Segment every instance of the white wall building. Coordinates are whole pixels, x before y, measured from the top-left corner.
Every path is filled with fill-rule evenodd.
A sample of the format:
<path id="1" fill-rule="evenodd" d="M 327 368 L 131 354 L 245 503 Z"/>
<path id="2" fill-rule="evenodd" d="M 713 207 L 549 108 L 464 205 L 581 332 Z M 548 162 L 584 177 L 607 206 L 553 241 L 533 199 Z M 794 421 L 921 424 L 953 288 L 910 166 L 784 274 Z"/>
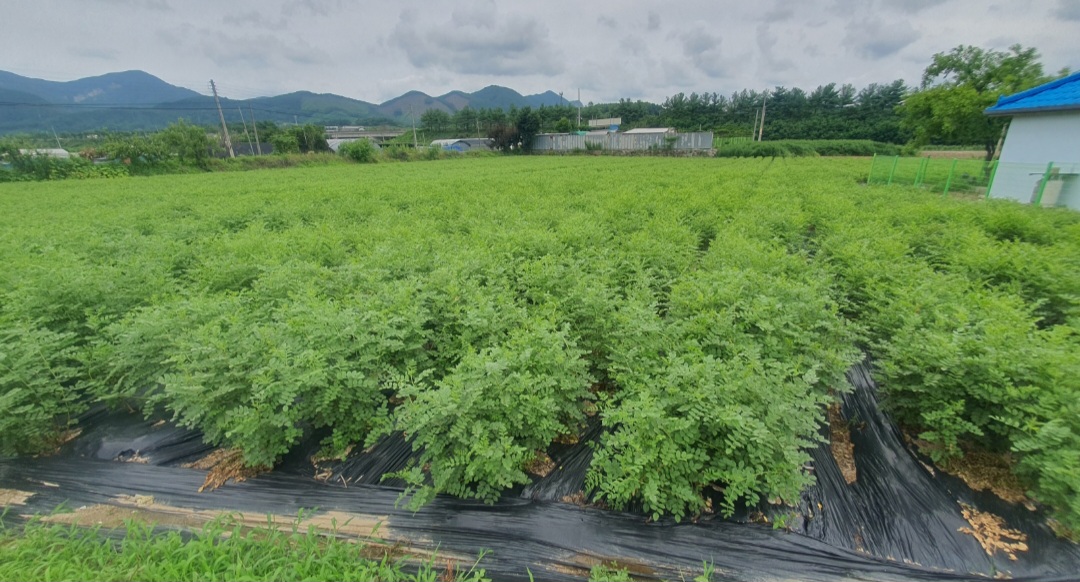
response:
<path id="1" fill-rule="evenodd" d="M 993 198 L 1006 198 L 1047 207 L 1062 206 L 1080 210 L 1080 72 L 1008 97 L 1002 97 L 996 105 L 986 110 L 987 115 L 1012 117 L 1002 149 L 998 166 L 989 195 Z"/>

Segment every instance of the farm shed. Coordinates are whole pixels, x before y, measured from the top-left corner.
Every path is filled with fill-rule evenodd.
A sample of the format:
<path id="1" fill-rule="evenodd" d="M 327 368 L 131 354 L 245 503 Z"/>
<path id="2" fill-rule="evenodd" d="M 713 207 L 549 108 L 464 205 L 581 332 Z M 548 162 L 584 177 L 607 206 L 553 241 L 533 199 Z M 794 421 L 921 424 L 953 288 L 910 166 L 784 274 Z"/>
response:
<path id="1" fill-rule="evenodd" d="M 338 153 L 342 145 L 355 141 L 358 139 L 367 139 L 365 138 L 329 138 L 327 141 L 329 147 L 334 153 Z M 373 141 L 375 140 L 369 140 L 376 149 L 381 149 L 378 144 Z"/>
<path id="2" fill-rule="evenodd" d="M 640 135 L 644 134 L 653 135 L 659 134 L 660 135 L 675 135 L 676 133 L 675 128 L 637 128 L 629 130 L 623 133 L 630 135 Z"/>
<path id="3" fill-rule="evenodd" d="M 1003 198 L 1049 206 L 1062 206 L 1080 210 L 1080 72 L 1011 96 L 1002 97 L 997 104 L 984 111 L 989 116 L 1012 116 L 1002 150 L 999 163 L 989 194 L 991 198 Z"/>
<path id="4" fill-rule="evenodd" d="M 707 150 L 713 147 L 713 132 L 699 132 L 680 134 L 675 132 L 667 133 L 662 130 L 658 133 L 640 132 L 615 133 L 606 131 L 580 132 L 576 134 L 538 134 L 533 141 L 533 149 L 539 151 L 563 151 L 584 150 L 588 145 L 602 150 L 625 151 L 647 151 L 651 149 L 694 150 Z"/>
<path id="5" fill-rule="evenodd" d="M 452 139 L 440 139 L 432 141 L 430 145 L 433 147 L 439 147 L 445 150 L 450 150 L 462 152 L 477 150 L 491 150 L 491 140 L 484 138 L 454 138 Z"/>
<path id="6" fill-rule="evenodd" d="M 72 155 L 68 151 L 58 148 L 43 148 L 39 149 L 20 149 L 19 152 L 24 155 L 42 156 L 60 159 L 70 159 Z"/>

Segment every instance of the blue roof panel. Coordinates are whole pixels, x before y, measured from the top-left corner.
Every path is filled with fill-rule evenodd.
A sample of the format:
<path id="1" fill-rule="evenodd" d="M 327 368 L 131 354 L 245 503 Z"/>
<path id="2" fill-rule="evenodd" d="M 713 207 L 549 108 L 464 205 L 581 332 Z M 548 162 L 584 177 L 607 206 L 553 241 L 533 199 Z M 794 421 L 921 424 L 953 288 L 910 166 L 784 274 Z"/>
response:
<path id="1" fill-rule="evenodd" d="M 1004 96 L 1000 98 L 997 104 L 985 110 L 987 115 L 1002 115 L 1029 112 L 1052 111 L 1070 109 L 1080 109 L 1080 71 L 1062 78 L 1010 96 Z"/>

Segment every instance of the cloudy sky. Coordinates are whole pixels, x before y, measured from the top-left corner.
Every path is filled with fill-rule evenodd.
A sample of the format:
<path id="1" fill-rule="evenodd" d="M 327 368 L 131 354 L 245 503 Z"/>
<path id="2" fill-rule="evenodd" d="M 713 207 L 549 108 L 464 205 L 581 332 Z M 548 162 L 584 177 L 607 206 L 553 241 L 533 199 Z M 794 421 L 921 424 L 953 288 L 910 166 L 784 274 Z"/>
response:
<path id="1" fill-rule="evenodd" d="M 730 92 L 744 88 L 762 89 L 778 85 L 809 89 L 830 82 L 864 85 L 901 78 L 915 84 L 933 54 L 962 44 L 1001 49 L 1015 43 L 1037 47 L 1048 70 L 1080 69 L 1080 0 L 667 0 L 548 0 L 531 2 L 479 0 L 23 0 L 6 2 L 0 17 L 0 70 L 51 80 L 65 80 L 131 69 L 143 69 L 171 83 L 206 93 L 213 78 L 224 95 L 238 99 L 303 90 L 329 92 L 378 103 L 414 88 L 436 96 L 455 89 L 473 91 L 494 83 L 526 94 L 552 90 L 590 102 L 614 101 L 622 97 L 658 101 L 678 92 Z"/>

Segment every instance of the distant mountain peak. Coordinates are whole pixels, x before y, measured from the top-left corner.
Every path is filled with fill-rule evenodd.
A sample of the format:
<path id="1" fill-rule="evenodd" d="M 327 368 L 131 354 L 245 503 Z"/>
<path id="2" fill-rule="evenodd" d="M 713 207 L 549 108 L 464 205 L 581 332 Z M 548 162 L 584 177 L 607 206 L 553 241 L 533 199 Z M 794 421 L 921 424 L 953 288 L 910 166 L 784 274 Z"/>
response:
<path id="1" fill-rule="evenodd" d="M 160 129 L 182 117 L 189 122 L 204 125 L 217 125 L 217 112 L 210 97 L 189 89 L 172 85 L 143 70 L 127 70 L 62 82 L 31 78 L 0 70 L 0 100 L 27 106 L 10 108 L 0 119 L 0 133 L 23 131 L 40 131 L 53 125 L 59 130 L 79 132 L 107 128 L 120 131 Z M 258 120 L 292 123 L 296 121 L 332 125 L 348 124 L 371 125 L 388 122 L 402 124 L 418 119 L 426 110 L 437 109 L 452 114 L 463 109 L 503 109 L 560 105 L 569 103 L 552 90 L 526 96 L 508 87 L 492 84 L 471 93 L 455 89 L 437 98 L 418 90 L 412 90 L 378 105 L 329 93 L 315 93 L 303 90 L 281 95 L 243 100 L 222 99 L 228 123 L 240 123 L 238 108 L 251 109 Z M 109 105 L 114 107 L 86 107 L 89 105 Z"/>
<path id="2" fill-rule="evenodd" d="M 25 77 L 9 72 L 0 72 L 0 89 L 32 94 L 50 103 L 61 104 L 78 104 L 101 103 L 128 105 L 152 105 L 199 96 L 197 92 L 170 84 L 144 71 L 138 70 L 128 70 L 61 82 Z"/>

